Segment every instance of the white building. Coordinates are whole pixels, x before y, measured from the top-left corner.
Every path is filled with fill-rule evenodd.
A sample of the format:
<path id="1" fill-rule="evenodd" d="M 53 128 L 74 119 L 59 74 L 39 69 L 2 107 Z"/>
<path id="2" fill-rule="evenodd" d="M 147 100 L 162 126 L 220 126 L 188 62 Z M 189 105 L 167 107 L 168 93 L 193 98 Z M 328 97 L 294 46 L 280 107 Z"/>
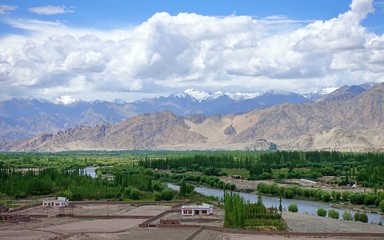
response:
<path id="1" fill-rule="evenodd" d="M 46 207 L 64 207 L 69 205 L 69 200 L 67 198 L 63 197 L 58 197 L 57 199 L 43 200 L 43 206 Z"/>
<path id="2" fill-rule="evenodd" d="M 212 215 L 213 213 L 213 205 L 209 205 L 209 204 L 204 203 L 201 205 L 186 205 L 181 207 L 181 212 L 182 216 L 186 216 L 203 215 Z"/>

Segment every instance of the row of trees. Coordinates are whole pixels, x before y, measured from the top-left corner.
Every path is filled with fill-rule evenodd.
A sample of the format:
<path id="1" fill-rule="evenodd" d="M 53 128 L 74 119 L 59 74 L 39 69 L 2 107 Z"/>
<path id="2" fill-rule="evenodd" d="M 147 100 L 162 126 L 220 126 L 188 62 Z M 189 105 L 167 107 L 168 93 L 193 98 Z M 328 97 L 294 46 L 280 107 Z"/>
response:
<path id="1" fill-rule="evenodd" d="M 0 192 L 4 194 L 18 198 L 27 197 L 33 195 L 48 195 L 55 194 L 67 197 L 73 200 L 111 198 L 121 199 L 122 198 L 138 199 L 143 198 L 155 198 L 158 200 L 168 200 L 172 199 L 175 193 L 169 189 L 167 191 L 165 185 L 151 172 L 139 171 L 136 173 L 129 173 L 117 172 L 114 176 L 114 180 L 109 180 L 101 178 L 94 178 L 84 175 L 81 170 L 76 169 L 68 170 L 61 172 L 56 169 L 48 168 L 37 171 L 28 171 L 24 172 L 5 169 L 0 169 Z"/>
<path id="2" fill-rule="evenodd" d="M 282 173 L 276 177 L 289 178 L 300 178 L 302 177 L 315 179 L 324 175 L 342 177 L 342 180 L 337 183 L 340 185 L 346 185 L 356 181 L 362 183 L 368 187 L 384 188 L 384 153 L 364 153 L 313 151 L 308 152 L 288 151 L 278 151 L 276 152 L 205 152 L 201 153 L 158 156 L 147 156 L 143 157 L 138 161 L 138 165 L 146 168 L 172 170 L 176 172 L 181 171 L 185 172 L 189 171 L 202 172 L 207 175 L 223 175 L 220 169 L 224 168 L 231 169 L 248 169 L 250 179 L 264 179 L 273 178 L 273 169 L 288 169 L 288 174 Z M 300 169 L 308 169 L 305 171 L 300 171 Z"/>
<path id="3" fill-rule="evenodd" d="M 285 226 L 282 220 L 281 214 L 279 212 L 277 208 L 273 208 L 267 209 L 262 202 L 262 198 L 259 194 L 258 202 L 254 203 L 245 202 L 244 198 L 242 198 L 238 193 L 228 192 L 224 192 L 224 208 L 225 212 L 224 221 L 224 227 L 231 228 L 248 228 L 257 229 L 264 226 L 270 226 L 274 227 L 279 230 L 285 229 Z"/>
<path id="4" fill-rule="evenodd" d="M 297 186 L 289 187 L 278 186 L 277 184 L 273 184 L 259 183 L 257 187 L 257 191 L 263 194 L 266 194 L 274 196 L 279 196 L 287 198 L 293 198 L 313 200 L 328 202 L 332 201 L 337 202 L 343 201 L 344 202 L 349 202 L 353 204 L 363 205 L 370 206 L 372 205 L 379 206 L 382 201 L 382 205 L 384 208 L 384 192 L 375 192 L 367 193 L 357 192 L 353 193 L 348 191 L 334 191 L 330 192 L 319 189 L 302 188 Z"/>

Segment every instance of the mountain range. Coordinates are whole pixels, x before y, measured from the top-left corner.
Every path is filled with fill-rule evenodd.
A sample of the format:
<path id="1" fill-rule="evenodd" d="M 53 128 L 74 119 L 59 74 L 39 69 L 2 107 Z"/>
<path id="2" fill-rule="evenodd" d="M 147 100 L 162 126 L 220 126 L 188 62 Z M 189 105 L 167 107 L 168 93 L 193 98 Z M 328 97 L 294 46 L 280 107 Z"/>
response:
<path id="1" fill-rule="evenodd" d="M 11 142 L 5 140 L 0 147 L 2 151 L 50 151 L 83 150 L 176 149 L 180 150 L 201 149 L 251 149 L 250 146 L 255 146 L 260 142 L 272 142 L 278 145 L 278 149 L 298 149 L 302 150 L 317 149 L 353 151 L 383 150 L 384 142 L 382 135 L 384 128 L 384 83 L 341 87 L 331 93 L 310 97 L 292 93 L 272 91 L 262 94 L 245 94 L 234 97 L 228 94 L 205 94 L 189 90 L 184 93 L 129 103 L 96 101 L 91 103 L 82 101 L 73 101 L 65 105 L 35 99 L 23 100 L 13 99 L 7 102 L 0 103 L 1 115 L 1 126 L 14 123 L 10 116 L 5 123 L 3 111 L 10 102 L 18 103 L 10 112 L 22 119 L 23 114 L 29 114 L 31 122 L 43 118 L 46 129 L 59 129 L 55 131 L 47 131 L 29 139 Z M 42 112 L 35 106 L 44 107 L 56 113 Z M 53 125 L 55 119 L 67 120 L 61 125 Z M 38 123 L 29 123 L 37 131 Z M 106 115 L 102 113 L 112 110 L 114 114 Z M 71 114 L 65 114 L 69 107 Z M 286 96 L 284 101 L 278 98 Z M 80 118 L 82 124 L 77 123 Z M 142 114 L 144 108 L 147 112 Z"/>
<path id="2" fill-rule="evenodd" d="M 189 89 L 183 92 L 155 98 L 143 99 L 134 102 L 128 103 L 122 100 L 117 100 L 113 102 L 98 100 L 90 102 L 72 98 L 68 96 L 59 97 L 51 101 L 44 99 L 29 98 L 23 99 L 14 98 L 6 101 L 0 102 L 0 141 L 8 141 L 26 139 L 44 132 L 54 132 L 80 126 L 94 126 L 103 124 L 110 125 L 122 122 L 128 118 L 142 114 L 151 113 L 168 110 L 178 115 L 185 116 L 193 114 L 201 114 L 207 116 L 219 114 L 237 114 L 247 112 L 251 110 L 263 108 L 287 102 L 292 103 L 301 103 L 308 102 L 321 96 L 320 92 L 303 95 L 291 92 L 274 91 L 249 93 L 224 93 L 220 92 L 212 93 L 202 92 Z"/>

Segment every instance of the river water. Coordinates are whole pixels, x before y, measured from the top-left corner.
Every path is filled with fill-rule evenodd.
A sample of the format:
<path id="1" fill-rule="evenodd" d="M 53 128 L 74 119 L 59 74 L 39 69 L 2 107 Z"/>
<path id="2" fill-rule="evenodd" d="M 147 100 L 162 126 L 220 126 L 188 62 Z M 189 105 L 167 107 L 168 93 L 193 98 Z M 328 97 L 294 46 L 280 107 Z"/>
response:
<path id="1" fill-rule="evenodd" d="M 84 171 L 84 174 L 93 178 L 97 177 L 96 176 L 96 169 L 100 167 L 87 166 L 89 167 L 87 167 L 81 170 Z"/>
<path id="2" fill-rule="evenodd" d="M 292 199 L 286 199 L 282 198 L 282 206 L 284 211 L 287 211 L 289 204 L 296 204 L 298 207 L 298 213 L 302 214 L 317 215 L 317 211 L 319 208 L 323 208 L 327 210 L 332 209 L 331 205 L 326 203 Z M 217 189 L 212 189 L 201 187 L 195 187 L 195 191 L 204 195 L 208 196 L 212 196 L 220 198 L 223 198 L 224 191 Z M 273 197 L 263 196 L 262 198 L 263 202 L 266 207 L 279 207 L 279 200 L 277 197 Z M 367 213 L 368 217 L 368 222 L 373 223 L 384 223 L 384 216 L 376 213 Z M 247 201 L 253 203 L 257 202 L 258 198 L 258 194 L 238 193 Z M 88 175 L 94 178 L 96 177 L 96 169 L 99 167 L 87 167 L 83 169 L 86 175 Z M 342 215 L 345 211 L 349 211 L 353 215 L 357 212 L 353 210 L 348 210 L 332 208 L 339 212 L 340 219 L 342 219 Z M 168 187 L 175 190 L 179 190 L 179 186 L 169 183 L 168 182 Z"/>
<path id="3" fill-rule="evenodd" d="M 302 214 L 317 215 L 317 211 L 319 208 L 323 208 L 327 210 L 332 209 L 331 205 L 326 203 L 292 199 L 286 199 L 282 198 L 282 206 L 284 211 L 287 211 L 289 204 L 296 204 L 298 207 L 298 213 Z M 223 190 L 216 189 L 212 189 L 201 187 L 195 187 L 195 191 L 204 195 L 208 196 L 212 196 L 220 198 L 223 198 L 224 192 Z M 263 202 L 266 207 L 279 207 L 279 198 L 273 197 L 263 196 L 262 198 Z M 376 213 L 367 213 L 368 217 L 370 223 L 384 223 L 384 216 Z M 258 201 L 258 194 L 239 193 L 245 200 L 251 202 L 249 203 L 254 203 Z M 353 216 L 357 211 L 340 209 L 332 208 L 339 212 L 340 219 L 342 219 L 342 214 L 346 211 L 350 212 Z M 179 190 L 179 186 L 169 183 L 168 187 L 175 190 Z"/>

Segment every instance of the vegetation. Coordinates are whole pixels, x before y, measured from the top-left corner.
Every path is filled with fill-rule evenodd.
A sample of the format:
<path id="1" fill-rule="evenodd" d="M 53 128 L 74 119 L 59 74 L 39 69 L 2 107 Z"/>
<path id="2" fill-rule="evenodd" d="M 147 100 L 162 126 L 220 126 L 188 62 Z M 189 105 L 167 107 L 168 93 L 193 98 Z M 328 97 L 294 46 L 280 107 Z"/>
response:
<path id="1" fill-rule="evenodd" d="M 327 215 L 327 211 L 323 208 L 319 208 L 317 211 L 317 216 L 325 217 Z"/>
<path id="2" fill-rule="evenodd" d="M 290 204 L 288 207 L 288 211 L 290 212 L 294 212 L 294 213 L 298 212 L 298 206 L 295 204 Z"/>
<path id="3" fill-rule="evenodd" d="M 357 221 L 363 222 L 366 223 L 368 222 L 368 217 L 366 213 L 364 213 L 356 212 L 354 215 L 354 220 Z"/>
<path id="4" fill-rule="evenodd" d="M 335 219 L 339 219 L 339 212 L 334 209 L 329 209 L 328 212 L 328 217 Z"/>
<path id="5" fill-rule="evenodd" d="M 382 200 L 381 202 L 380 200 L 379 207 L 382 213 L 383 211 L 384 213 L 384 200 Z"/>
<path id="6" fill-rule="evenodd" d="M 342 216 L 343 220 L 350 221 L 354 220 L 353 219 L 352 214 L 349 212 L 345 211 Z"/>
<path id="7" fill-rule="evenodd" d="M 277 208 L 273 208 L 267 209 L 262 202 L 262 198 L 260 194 L 257 203 L 246 203 L 244 199 L 237 193 L 229 192 L 225 192 L 224 197 L 224 208 L 225 212 L 224 221 L 224 227 L 231 228 L 241 228 L 258 229 L 262 229 L 266 226 L 271 226 L 279 230 L 284 230 L 285 226 L 282 219 L 281 214 L 279 214 Z"/>
<path id="8" fill-rule="evenodd" d="M 360 192 L 352 193 L 347 191 L 339 192 L 331 194 L 327 191 L 315 188 L 310 189 L 297 186 L 287 187 L 281 187 L 276 184 L 259 183 L 257 187 L 258 192 L 272 196 L 283 196 L 286 198 L 291 198 L 312 200 L 319 201 L 328 202 L 332 201 L 337 202 L 341 201 L 346 202 L 353 204 L 371 206 L 379 206 L 379 200 L 384 199 L 384 192 L 370 193 L 364 193 Z M 384 202 L 383 205 L 384 208 Z"/>
<path id="9" fill-rule="evenodd" d="M 66 196 L 73 200 L 110 198 L 125 201 L 146 199 L 151 200 L 166 200 L 170 199 L 198 197 L 194 191 L 195 185 L 204 185 L 209 187 L 233 191 L 237 187 L 232 183 L 225 183 L 218 177 L 227 175 L 250 179 L 274 179 L 279 182 L 290 182 L 284 178 L 303 178 L 316 181 L 322 176 L 334 176 L 327 183 L 336 186 L 351 186 L 356 183 L 373 189 L 373 191 L 364 193 L 354 193 L 347 191 L 333 191 L 329 192 L 319 189 L 302 188 L 295 185 L 283 188 L 276 184 L 259 184 L 257 190 L 262 194 L 287 198 L 294 198 L 328 202 L 345 202 L 384 210 L 384 153 L 375 152 L 369 153 L 311 151 L 306 152 L 290 151 L 259 152 L 247 151 L 190 151 L 186 152 L 166 151 L 79 151 L 75 152 L 47 153 L 0 153 L 0 192 L 3 198 L 23 198 L 33 196 L 47 195 Z M 97 166 L 97 178 L 85 176 L 81 169 L 88 166 Z M 180 193 L 166 188 L 166 182 L 173 182 L 180 185 Z"/>

